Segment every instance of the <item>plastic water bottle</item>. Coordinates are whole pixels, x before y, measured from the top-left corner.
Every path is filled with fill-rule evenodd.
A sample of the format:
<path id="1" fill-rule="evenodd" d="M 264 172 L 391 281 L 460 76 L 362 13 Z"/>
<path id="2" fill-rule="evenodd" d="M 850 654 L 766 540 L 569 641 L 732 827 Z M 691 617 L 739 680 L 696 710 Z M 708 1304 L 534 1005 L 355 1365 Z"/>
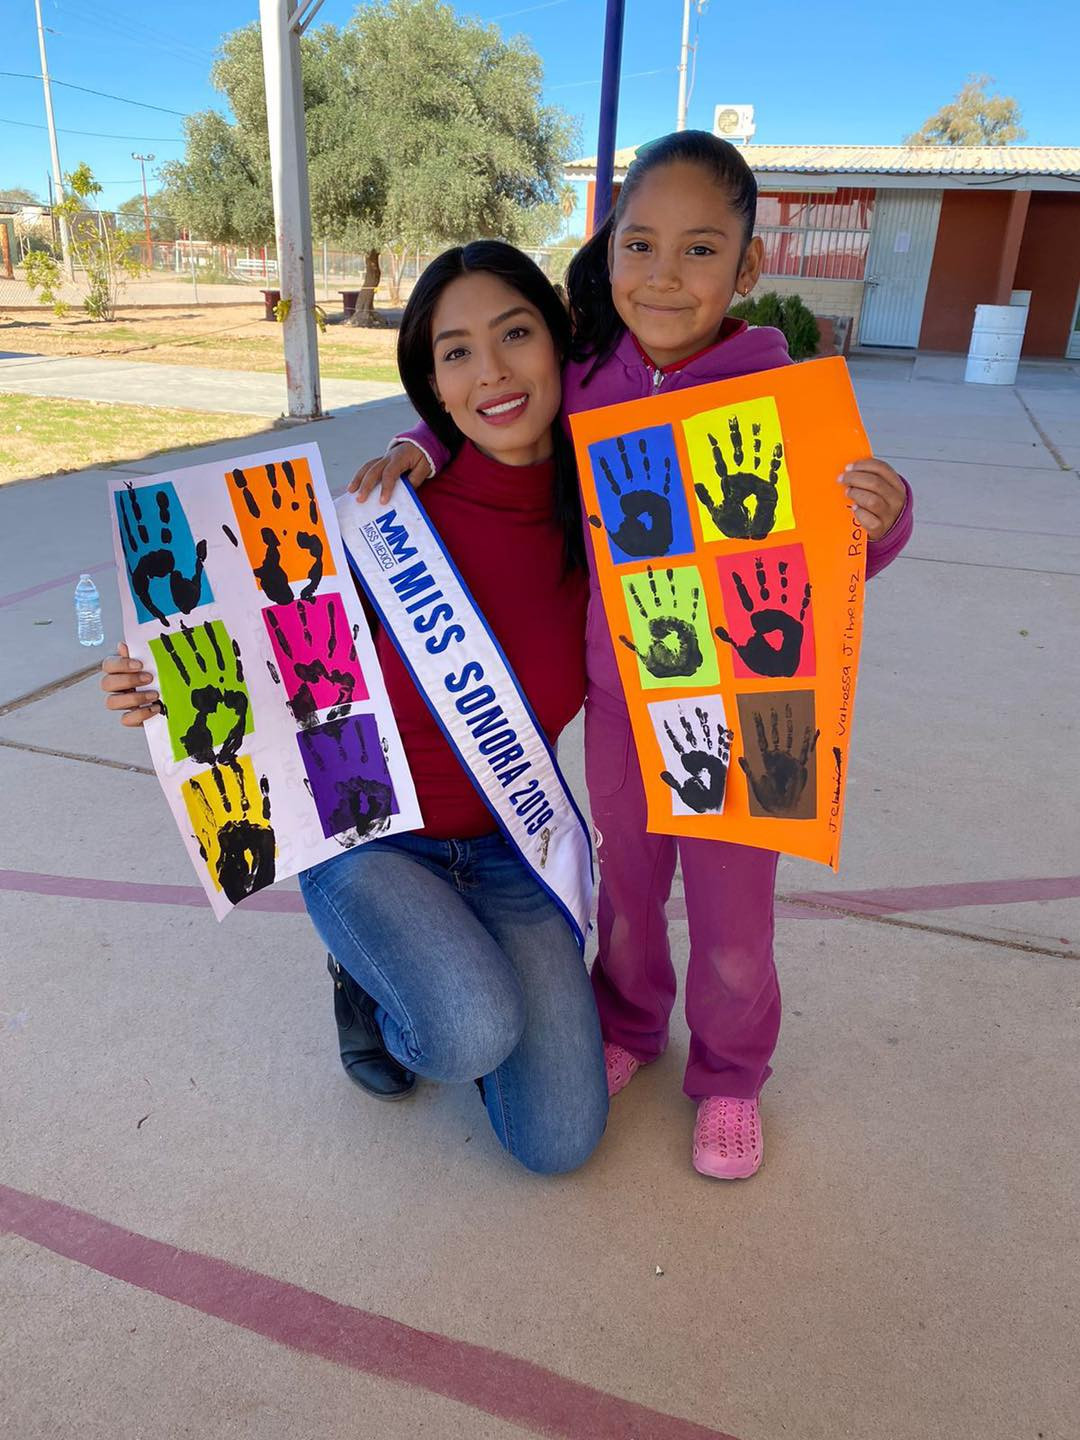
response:
<path id="1" fill-rule="evenodd" d="M 84 646 L 97 646 L 104 643 L 104 635 L 100 597 L 97 587 L 89 574 L 82 574 L 75 591 L 75 606 L 77 621 L 77 631 L 79 643 Z"/>

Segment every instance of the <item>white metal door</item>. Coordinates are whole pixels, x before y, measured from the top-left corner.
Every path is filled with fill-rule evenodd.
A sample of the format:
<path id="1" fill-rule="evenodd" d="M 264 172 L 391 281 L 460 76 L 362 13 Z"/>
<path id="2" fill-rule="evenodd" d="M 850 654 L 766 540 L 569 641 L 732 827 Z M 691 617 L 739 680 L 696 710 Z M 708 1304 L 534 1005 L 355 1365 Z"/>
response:
<path id="1" fill-rule="evenodd" d="M 1078 291 L 1077 302 L 1067 344 L 1066 357 L 1072 359 L 1080 359 L 1080 291 Z"/>
<path id="2" fill-rule="evenodd" d="M 941 206 L 941 191 L 877 190 L 866 271 L 866 287 L 859 328 L 859 344 L 915 348 L 918 342 Z"/>

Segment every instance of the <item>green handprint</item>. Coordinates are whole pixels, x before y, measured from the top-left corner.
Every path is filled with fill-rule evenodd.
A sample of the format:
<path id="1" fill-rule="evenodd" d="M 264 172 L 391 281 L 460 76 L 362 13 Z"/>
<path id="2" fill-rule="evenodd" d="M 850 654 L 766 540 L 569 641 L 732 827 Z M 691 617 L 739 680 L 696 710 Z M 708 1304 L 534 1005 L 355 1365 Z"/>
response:
<path id="1" fill-rule="evenodd" d="M 239 648 L 222 622 L 216 620 L 191 628 L 182 625 L 179 636 L 163 635 L 149 642 L 175 759 L 191 758 L 203 764 L 225 763 L 235 758 L 246 734 L 254 729 L 250 698 L 245 682 Z"/>
<path id="2" fill-rule="evenodd" d="M 682 686 L 691 680 L 696 684 L 718 683 L 717 662 L 699 570 L 693 565 L 668 568 L 658 572 L 649 566 L 644 574 L 624 578 L 623 583 L 632 635 L 618 635 L 619 642 L 635 653 L 640 663 L 639 676 L 643 688 Z"/>

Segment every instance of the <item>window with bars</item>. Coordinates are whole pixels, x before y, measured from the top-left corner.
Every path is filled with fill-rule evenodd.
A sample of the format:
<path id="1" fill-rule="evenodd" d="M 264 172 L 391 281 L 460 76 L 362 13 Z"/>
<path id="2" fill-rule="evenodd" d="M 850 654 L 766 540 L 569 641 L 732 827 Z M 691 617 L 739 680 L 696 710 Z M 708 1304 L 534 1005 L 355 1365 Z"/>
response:
<path id="1" fill-rule="evenodd" d="M 871 189 L 837 189 L 834 193 L 763 192 L 758 196 L 756 233 L 762 240 L 766 251 L 762 275 L 832 279 L 860 279 L 864 278 L 875 192 Z"/>

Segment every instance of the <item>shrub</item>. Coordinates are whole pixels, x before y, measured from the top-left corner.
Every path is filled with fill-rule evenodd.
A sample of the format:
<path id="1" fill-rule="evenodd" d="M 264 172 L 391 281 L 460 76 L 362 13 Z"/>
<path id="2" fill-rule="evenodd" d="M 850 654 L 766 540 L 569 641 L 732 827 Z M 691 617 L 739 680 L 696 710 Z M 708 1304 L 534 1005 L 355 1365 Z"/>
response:
<path id="1" fill-rule="evenodd" d="M 745 319 L 750 325 L 767 325 L 781 330 L 785 334 L 792 359 L 798 361 L 812 357 L 816 353 L 820 339 L 820 330 L 813 314 L 797 294 L 782 297 L 774 292 L 767 292 L 752 299 L 743 300 L 731 308 L 729 313 L 736 318 Z"/>

